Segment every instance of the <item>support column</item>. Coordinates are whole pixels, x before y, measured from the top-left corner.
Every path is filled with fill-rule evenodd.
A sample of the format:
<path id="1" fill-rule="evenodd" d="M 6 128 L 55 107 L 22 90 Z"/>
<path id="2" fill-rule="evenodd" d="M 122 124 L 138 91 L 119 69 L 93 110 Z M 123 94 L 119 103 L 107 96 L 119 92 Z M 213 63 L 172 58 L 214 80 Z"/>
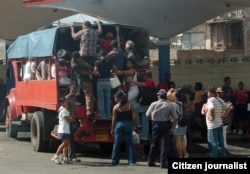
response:
<path id="1" fill-rule="evenodd" d="M 170 73 L 170 44 L 169 46 L 170 42 L 169 39 L 159 39 L 157 45 L 158 43 L 158 48 L 159 54 L 158 52 L 159 57 L 158 64 L 159 68 L 158 72 L 159 76 L 159 82 L 162 82 L 164 78 L 164 76 L 166 73 Z"/>
<path id="2" fill-rule="evenodd" d="M 244 39 L 244 43 L 245 57 L 250 56 L 250 19 L 245 19 L 244 21 L 243 19 L 243 23 Z"/>

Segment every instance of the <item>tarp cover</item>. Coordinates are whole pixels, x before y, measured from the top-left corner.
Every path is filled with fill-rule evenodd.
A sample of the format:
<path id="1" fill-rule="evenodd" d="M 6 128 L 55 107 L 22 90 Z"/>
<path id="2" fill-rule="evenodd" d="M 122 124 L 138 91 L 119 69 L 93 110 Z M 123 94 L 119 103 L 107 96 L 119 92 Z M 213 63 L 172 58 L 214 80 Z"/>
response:
<path id="1" fill-rule="evenodd" d="M 55 39 L 55 35 L 58 28 L 52 28 L 50 29 L 42 30 L 34 32 L 31 33 L 26 35 L 20 36 L 12 43 L 7 51 L 7 57 L 10 59 L 17 58 L 21 58 L 34 57 L 32 58 L 41 57 L 45 57 L 52 56 L 53 54 L 54 43 Z"/>

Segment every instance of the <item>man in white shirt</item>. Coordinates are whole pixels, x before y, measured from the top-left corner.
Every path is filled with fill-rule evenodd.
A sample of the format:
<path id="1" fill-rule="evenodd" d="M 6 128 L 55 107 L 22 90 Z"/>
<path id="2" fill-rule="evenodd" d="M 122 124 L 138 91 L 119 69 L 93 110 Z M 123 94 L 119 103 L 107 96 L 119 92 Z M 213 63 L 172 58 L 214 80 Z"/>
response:
<path id="1" fill-rule="evenodd" d="M 26 81 L 31 80 L 35 78 L 36 65 L 34 61 L 33 61 L 29 58 L 25 65 L 24 72 L 23 80 Z"/>
<path id="2" fill-rule="evenodd" d="M 225 148 L 223 136 L 223 130 L 222 115 L 222 111 L 226 111 L 230 109 L 230 105 L 226 103 L 221 99 L 217 97 L 216 96 L 216 88 L 212 86 L 209 86 L 207 90 L 208 99 L 207 104 L 208 110 L 206 113 L 206 121 L 208 132 L 208 136 L 207 136 L 210 153 L 211 158 L 223 158 L 224 156 Z"/>

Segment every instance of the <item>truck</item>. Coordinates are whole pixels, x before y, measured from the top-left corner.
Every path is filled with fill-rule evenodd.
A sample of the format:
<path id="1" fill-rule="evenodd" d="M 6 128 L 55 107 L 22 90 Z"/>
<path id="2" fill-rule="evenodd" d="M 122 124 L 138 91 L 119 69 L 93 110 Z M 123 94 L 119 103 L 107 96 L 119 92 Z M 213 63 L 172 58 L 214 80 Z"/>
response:
<path id="1" fill-rule="evenodd" d="M 34 151 L 39 152 L 55 151 L 55 140 L 51 134 L 58 123 L 58 118 L 59 98 L 69 92 L 69 88 L 72 83 L 68 84 L 61 84 L 58 77 L 59 65 L 59 58 L 56 53 L 62 49 L 72 52 L 79 49 L 79 40 L 73 40 L 71 36 L 71 31 L 69 26 L 60 26 L 36 31 L 19 37 L 11 44 L 7 51 L 7 80 L 9 80 L 11 85 L 5 100 L 4 111 L 6 130 L 6 136 L 13 138 L 17 138 L 19 132 L 30 132 L 30 138 Z M 107 119 L 102 119 L 98 117 L 91 121 L 87 117 L 84 103 L 76 106 L 76 110 L 82 121 L 83 125 L 76 130 L 74 134 L 74 140 L 80 144 L 85 143 L 98 143 L 100 147 L 105 149 L 112 146 L 114 138 L 110 133 L 111 127 L 111 118 Z M 149 36 L 145 30 L 140 28 L 122 25 L 119 25 L 120 29 L 120 34 L 124 41 L 129 40 L 133 40 L 136 46 L 137 57 L 148 56 L 149 50 Z M 56 77 L 51 79 L 51 73 L 48 67 L 48 78 L 41 80 L 34 78 L 28 79 L 24 79 L 24 64 L 32 60 L 37 65 L 43 61 L 46 62 L 47 67 L 54 65 L 56 73 Z M 107 32 L 115 33 L 115 28 L 117 24 L 102 24 L 103 31 L 99 38 L 104 37 Z M 81 30 L 81 25 L 75 25 L 75 32 Z M 68 67 L 71 72 L 71 67 L 69 63 Z M 98 28 L 94 24 L 93 28 Z"/>

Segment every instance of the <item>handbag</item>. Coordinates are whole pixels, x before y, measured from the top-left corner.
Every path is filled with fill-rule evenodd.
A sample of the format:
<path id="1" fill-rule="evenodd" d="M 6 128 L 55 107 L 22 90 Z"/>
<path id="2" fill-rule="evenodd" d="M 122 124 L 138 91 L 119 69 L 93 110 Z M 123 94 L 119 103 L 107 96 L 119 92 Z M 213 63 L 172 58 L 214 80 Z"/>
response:
<path id="1" fill-rule="evenodd" d="M 122 89 L 124 93 L 128 93 L 130 89 L 130 84 L 131 86 L 130 82 L 124 81 L 124 82 L 121 86 Z M 135 70 L 132 76 L 132 80 L 133 79 L 136 73 L 136 72 Z"/>
<path id="2" fill-rule="evenodd" d="M 121 85 L 120 81 L 116 75 L 114 75 L 111 79 L 110 77 L 110 82 L 113 89 L 119 87 Z"/>
<path id="3" fill-rule="evenodd" d="M 121 87 L 124 93 L 128 93 L 128 92 L 130 89 L 130 84 L 128 83 L 124 83 L 126 84 L 122 84 Z"/>

